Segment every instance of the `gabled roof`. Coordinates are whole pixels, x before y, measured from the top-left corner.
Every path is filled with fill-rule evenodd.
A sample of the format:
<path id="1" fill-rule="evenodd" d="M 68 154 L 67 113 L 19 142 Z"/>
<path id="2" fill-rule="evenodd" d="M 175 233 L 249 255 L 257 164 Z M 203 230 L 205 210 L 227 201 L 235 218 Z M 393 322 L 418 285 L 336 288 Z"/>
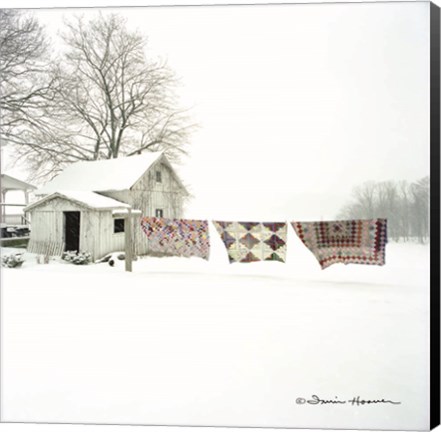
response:
<path id="1" fill-rule="evenodd" d="M 84 191 L 63 191 L 50 194 L 41 199 L 36 201 L 24 208 L 24 211 L 28 211 L 31 209 L 39 206 L 46 202 L 55 198 L 63 198 L 88 208 L 99 210 L 104 210 L 125 209 L 130 208 L 130 205 L 104 196 L 97 193 Z"/>
<path id="2" fill-rule="evenodd" d="M 78 162 L 68 166 L 64 171 L 44 186 L 35 192 L 38 196 L 53 193 L 59 191 L 118 191 L 130 189 L 154 163 L 162 157 L 165 161 L 166 159 L 162 152 L 147 152 L 140 155 L 105 160 Z"/>
<path id="3" fill-rule="evenodd" d="M 0 184 L 1 186 L 1 190 L 32 190 L 36 189 L 36 187 L 30 184 L 6 174 L 1 174 L 1 180 Z"/>

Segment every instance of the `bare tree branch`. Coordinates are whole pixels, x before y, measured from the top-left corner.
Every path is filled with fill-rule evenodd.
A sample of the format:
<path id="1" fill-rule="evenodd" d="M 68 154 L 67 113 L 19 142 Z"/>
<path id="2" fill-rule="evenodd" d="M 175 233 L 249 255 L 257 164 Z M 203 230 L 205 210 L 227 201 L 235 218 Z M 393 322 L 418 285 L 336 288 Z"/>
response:
<path id="1" fill-rule="evenodd" d="M 8 131 L 9 142 L 17 148 L 17 160 L 29 159 L 29 166 L 36 176 L 51 176 L 67 164 L 80 160 L 92 160 L 130 155 L 146 151 L 165 151 L 172 160 L 178 160 L 186 151 L 190 134 L 195 127 L 190 121 L 188 113 L 178 108 L 175 93 L 177 81 L 165 62 L 146 57 L 146 39 L 136 31 L 128 31 L 124 18 L 111 13 L 89 21 L 79 16 L 65 23 L 65 31 L 61 36 L 65 46 L 61 57 L 45 68 L 26 50 L 26 57 L 16 59 L 12 54 L 2 67 L 13 65 L 15 86 L 23 74 L 32 73 L 31 86 L 26 94 L 18 87 L 11 85 L 4 89 L 8 97 L 8 109 L 16 114 L 8 117 L 4 129 Z M 34 49 L 35 54 L 44 52 L 45 40 L 42 36 L 34 39 L 42 44 L 40 51 Z M 33 24 L 40 33 L 42 29 L 31 20 L 29 34 Z M 28 127 L 21 126 L 26 119 Z M 41 77 L 35 78 L 38 71 Z"/>
<path id="2" fill-rule="evenodd" d="M 34 18 L 25 14 L 21 11 L 8 9 L 0 9 L 0 131 L 3 145 L 19 142 L 19 137 L 24 129 L 43 127 L 46 119 L 45 111 L 54 99 L 53 86 L 54 82 L 47 73 L 48 65 L 48 44 L 42 28 Z"/>

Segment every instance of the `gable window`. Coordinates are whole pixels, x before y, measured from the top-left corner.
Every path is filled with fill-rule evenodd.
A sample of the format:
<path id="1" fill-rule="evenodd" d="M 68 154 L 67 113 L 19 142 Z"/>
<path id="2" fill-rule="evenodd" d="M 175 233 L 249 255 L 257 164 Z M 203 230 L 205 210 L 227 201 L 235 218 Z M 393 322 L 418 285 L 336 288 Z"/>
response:
<path id="1" fill-rule="evenodd" d="M 163 209 L 156 209 L 155 212 L 155 217 L 163 217 Z"/>
<path id="2" fill-rule="evenodd" d="M 156 171 L 156 182 L 161 183 L 162 183 L 162 175 L 161 171 Z"/>
<path id="3" fill-rule="evenodd" d="M 125 223 L 124 225 L 125 220 L 122 218 L 120 219 L 114 219 L 114 233 L 119 233 L 124 232 Z"/>

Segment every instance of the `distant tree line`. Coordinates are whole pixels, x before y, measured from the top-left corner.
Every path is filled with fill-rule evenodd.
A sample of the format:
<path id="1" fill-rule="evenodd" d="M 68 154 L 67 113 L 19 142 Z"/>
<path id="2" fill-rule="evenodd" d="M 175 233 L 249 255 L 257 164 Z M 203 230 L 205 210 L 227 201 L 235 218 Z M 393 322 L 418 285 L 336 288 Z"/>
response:
<path id="1" fill-rule="evenodd" d="M 412 183 L 405 181 L 366 182 L 354 189 L 351 200 L 340 211 L 338 218 L 353 219 L 388 218 L 388 238 L 397 241 L 406 241 L 415 240 L 422 243 L 427 242 L 429 238 L 429 177 L 425 177 Z"/>

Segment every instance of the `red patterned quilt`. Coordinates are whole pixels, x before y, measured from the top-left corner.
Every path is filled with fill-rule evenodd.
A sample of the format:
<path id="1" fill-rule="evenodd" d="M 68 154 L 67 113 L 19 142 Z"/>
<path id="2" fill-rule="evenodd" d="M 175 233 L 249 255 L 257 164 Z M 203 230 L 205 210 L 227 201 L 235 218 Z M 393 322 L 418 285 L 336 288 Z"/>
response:
<path id="1" fill-rule="evenodd" d="M 385 265 L 385 248 L 387 241 L 387 219 L 373 219 L 371 220 L 347 220 L 331 221 L 309 222 L 291 222 L 292 225 L 299 238 L 314 255 L 324 269 L 335 263 L 342 263 L 347 264 L 351 263 L 360 264 L 381 265 Z"/>

